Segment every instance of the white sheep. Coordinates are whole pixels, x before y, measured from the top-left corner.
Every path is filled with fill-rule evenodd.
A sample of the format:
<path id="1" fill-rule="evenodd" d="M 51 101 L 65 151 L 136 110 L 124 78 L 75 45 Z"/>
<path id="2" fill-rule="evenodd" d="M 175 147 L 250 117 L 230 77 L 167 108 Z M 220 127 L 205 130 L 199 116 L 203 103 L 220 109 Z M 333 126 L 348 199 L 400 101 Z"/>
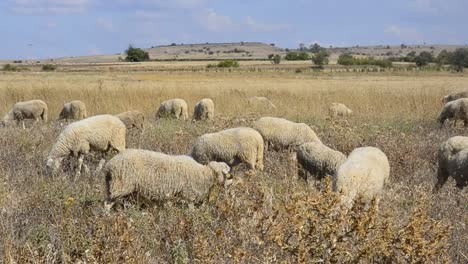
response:
<path id="1" fill-rule="evenodd" d="M 195 105 L 194 112 L 194 119 L 197 120 L 203 120 L 212 119 L 214 115 L 214 108 L 215 108 L 213 100 L 208 98 L 206 98 L 201 100 Z"/>
<path id="2" fill-rule="evenodd" d="M 460 92 L 456 92 L 448 95 L 444 97 L 443 96 L 442 102 L 445 104 L 452 101 L 463 98 L 468 98 L 468 91 L 462 91 Z"/>
<path id="3" fill-rule="evenodd" d="M 270 117 L 262 117 L 253 123 L 253 128 L 261 134 L 267 145 L 267 147 L 272 146 L 276 149 L 295 148 L 302 144 L 309 142 L 321 142 L 315 133 L 307 124 L 301 123 L 296 123 L 282 118 Z"/>
<path id="4" fill-rule="evenodd" d="M 309 142 L 304 144 L 300 145 L 297 151 L 297 160 L 301 167 L 308 173 L 315 176 L 320 179 L 328 175 L 335 177 L 339 167 L 346 161 L 346 156 L 342 153 L 338 151 L 332 149 L 325 145 L 320 142 Z M 307 177 L 304 178 L 307 180 Z"/>
<path id="5" fill-rule="evenodd" d="M 449 175 L 455 179 L 457 187 L 462 188 L 466 185 L 468 180 L 467 176 L 468 172 L 468 158 L 466 150 L 468 150 L 468 137 L 459 136 L 455 136 L 442 143 L 439 148 L 438 153 L 438 164 L 437 183 L 435 184 L 434 191 L 439 190 L 445 183 L 448 179 Z"/>
<path id="6" fill-rule="evenodd" d="M 172 99 L 170 100 L 164 101 L 161 103 L 159 108 L 156 114 L 156 117 L 172 117 L 178 119 L 187 120 L 188 118 L 188 106 L 185 100 L 181 99 Z"/>
<path id="7" fill-rule="evenodd" d="M 340 167 L 337 174 L 333 179 L 333 187 L 334 191 L 340 192 L 342 196 L 342 202 L 349 207 L 357 197 L 361 197 L 365 201 L 369 201 L 374 198 L 379 199 L 385 184 L 388 182 L 390 172 L 390 168 L 388 160 L 385 154 L 377 148 L 373 147 L 364 147 L 356 149 L 349 155 L 347 159 Z"/>
<path id="8" fill-rule="evenodd" d="M 459 119 L 463 121 L 465 126 L 468 126 L 468 98 L 462 98 L 447 103 L 443 108 L 438 117 L 438 120 L 440 124 L 440 127 L 442 127 L 447 119 L 454 119 L 456 124 L 456 122 Z"/>
<path id="9" fill-rule="evenodd" d="M 116 115 L 125 125 L 128 130 L 135 128 L 139 130 L 143 130 L 144 126 L 145 117 L 143 113 L 139 111 L 127 111 Z"/>
<path id="10" fill-rule="evenodd" d="M 70 119 L 79 120 L 87 117 L 86 105 L 81 101 L 77 100 L 75 100 L 64 104 L 62 110 L 59 115 L 59 119 Z"/>
<path id="11" fill-rule="evenodd" d="M 211 133 L 205 134 L 199 137 L 194 144 L 190 154 L 195 160 L 203 164 L 206 164 L 210 161 L 222 161 L 227 163 L 230 165 L 234 165 L 240 162 L 246 163 L 252 171 L 253 169 L 263 170 L 263 162 L 264 142 L 262 137 L 258 132 L 251 128 L 243 127 L 239 127 L 221 131 L 216 133 Z"/>
<path id="12" fill-rule="evenodd" d="M 230 180 L 226 179 L 231 168 L 226 164 L 217 162 L 210 162 L 206 165 L 202 165 L 189 156 L 173 156 L 147 150 L 133 149 L 128 149 L 114 157 L 106 164 L 103 170 L 105 177 L 107 198 L 105 204 L 107 209 L 111 209 L 117 199 L 129 195 L 133 193 L 137 193 L 151 200 L 162 201 L 179 197 L 190 202 L 200 202 L 207 197 L 211 188 L 217 183 L 223 183 L 228 184 Z"/>
<path id="13" fill-rule="evenodd" d="M 249 98 L 248 99 L 248 105 L 252 107 L 264 109 L 262 110 L 272 110 L 276 109 L 276 107 L 269 99 L 265 97 L 254 96 Z"/>
<path id="14" fill-rule="evenodd" d="M 26 119 L 32 119 L 36 122 L 41 120 L 47 123 L 48 106 L 44 101 L 40 100 L 30 100 L 32 101 L 20 102 L 16 103 L 11 109 L 3 118 L 2 124 L 5 126 L 10 124 L 11 122 L 15 121 L 19 124 L 21 121 L 23 128 L 25 128 L 24 121 Z"/>
<path id="15" fill-rule="evenodd" d="M 331 103 L 330 107 L 329 108 L 329 114 L 331 117 L 335 117 L 339 116 L 341 117 L 348 116 L 352 114 L 352 110 L 350 109 L 345 105 L 341 103 Z"/>
<path id="16" fill-rule="evenodd" d="M 47 158 L 47 168 L 55 172 L 60 166 L 63 159 L 69 156 L 73 156 L 78 157 L 78 162 L 77 175 L 80 175 L 84 157 L 87 154 L 91 151 L 107 152 L 113 149 L 119 152 L 123 151 L 125 148 L 126 127 L 120 119 L 112 115 L 98 115 L 77 121 L 68 125 L 60 134 L 57 141 L 52 148 Z M 97 170 L 98 172 L 104 163 L 102 159 Z"/>

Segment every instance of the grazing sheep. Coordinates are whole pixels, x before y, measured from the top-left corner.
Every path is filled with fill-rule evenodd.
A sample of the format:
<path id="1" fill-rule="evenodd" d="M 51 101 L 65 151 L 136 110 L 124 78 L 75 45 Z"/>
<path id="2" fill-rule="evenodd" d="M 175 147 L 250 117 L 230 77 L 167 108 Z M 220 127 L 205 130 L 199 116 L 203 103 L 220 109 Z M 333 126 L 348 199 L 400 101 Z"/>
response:
<path id="1" fill-rule="evenodd" d="M 266 110 L 271 110 L 276 109 L 276 107 L 268 98 L 264 97 L 253 96 L 255 97 L 249 97 L 248 102 L 249 106 L 259 108 Z"/>
<path id="2" fill-rule="evenodd" d="M 16 103 L 11 109 L 4 117 L 2 123 L 5 126 L 10 124 L 11 122 L 16 121 L 18 125 L 21 121 L 23 128 L 25 128 L 24 119 L 34 119 L 36 123 L 40 120 L 47 122 L 47 117 L 48 109 L 47 105 L 44 101 L 40 100 L 30 100 L 32 101 L 20 102 Z"/>
<path id="3" fill-rule="evenodd" d="M 125 125 L 128 130 L 135 128 L 139 130 L 143 130 L 144 126 L 145 117 L 143 113 L 139 111 L 127 111 L 116 115 Z"/>
<path id="4" fill-rule="evenodd" d="M 341 103 L 332 103 L 329 108 L 329 115 L 332 117 L 342 116 L 341 117 L 352 115 L 352 110 L 350 109 L 345 105 Z"/>
<path id="5" fill-rule="evenodd" d="M 468 150 L 468 137 L 459 136 L 455 136 L 442 143 L 439 148 L 438 153 L 438 165 L 437 182 L 434 188 L 434 191 L 438 191 L 445 183 L 448 179 L 449 176 L 451 176 L 455 179 L 457 187 L 462 188 L 466 185 L 468 180 L 467 176 L 468 170 L 468 158 L 466 150 Z"/>
<path id="6" fill-rule="evenodd" d="M 190 155 L 197 161 L 203 164 L 206 164 L 210 161 L 222 161 L 232 165 L 242 162 L 248 164 L 250 169 L 256 169 L 263 170 L 263 160 L 264 142 L 262 137 L 258 132 L 251 128 L 243 127 L 234 128 L 214 133 L 205 134 L 199 137 L 194 144 Z"/>
<path id="7" fill-rule="evenodd" d="M 463 121 L 465 126 L 468 126 L 468 98 L 462 98 L 447 103 L 443 108 L 438 117 L 438 120 L 442 128 L 444 124 L 447 119 L 454 119 L 456 124 L 456 122 L 459 119 Z"/>
<path id="8" fill-rule="evenodd" d="M 106 165 L 103 170 L 105 177 L 107 198 L 105 204 L 107 209 L 111 209 L 117 199 L 129 195 L 133 193 L 137 193 L 151 200 L 162 201 L 179 197 L 187 201 L 196 203 L 204 200 L 208 195 L 211 188 L 217 183 L 229 183 L 226 181 L 230 168 L 226 163 L 211 162 L 204 166 L 188 156 L 173 156 L 147 150 L 133 149 L 127 149 L 110 160 Z"/>
<path id="9" fill-rule="evenodd" d="M 337 174 L 333 182 L 333 190 L 342 193 L 342 199 L 343 203 L 350 207 L 355 198 L 360 197 L 367 201 L 369 201 L 375 197 L 378 200 L 384 186 L 388 181 L 390 170 L 389 162 L 385 154 L 377 148 L 373 147 L 362 147 L 354 150 L 340 167 Z"/>
<path id="10" fill-rule="evenodd" d="M 339 168 L 346 160 L 346 156 L 340 152 L 332 149 L 328 147 L 320 142 L 309 142 L 304 144 L 300 145 L 297 151 L 297 160 L 300 165 L 304 169 L 309 173 L 315 176 L 319 179 L 322 179 L 325 175 L 335 176 Z M 307 176 L 305 179 L 307 180 Z"/>
<path id="11" fill-rule="evenodd" d="M 321 142 L 313 130 L 307 125 L 303 123 L 296 123 L 282 118 L 270 117 L 262 117 L 253 123 L 253 128 L 261 134 L 267 145 L 267 147 L 270 145 L 277 149 L 291 148 L 295 148 L 302 144 L 309 142 Z"/>
<path id="12" fill-rule="evenodd" d="M 462 92 L 458 92 L 450 94 L 444 97 L 443 96 L 442 102 L 446 104 L 446 103 L 459 99 L 464 98 L 468 98 L 468 91 L 460 91 Z"/>
<path id="13" fill-rule="evenodd" d="M 170 100 L 164 101 L 161 103 L 159 108 L 156 114 L 156 117 L 172 117 L 178 119 L 187 120 L 188 118 L 188 107 L 186 101 L 182 99 L 172 99 Z"/>
<path id="14" fill-rule="evenodd" d="M 201 100 L 195 105 L 194 112 L 194 119 L 197 120 L 203 120 L 212 119 L 214 115 L 214 103 L 212 99 L 206 98 Z"/>
<path id="15" fill-rule="evenodd" d="M 120 119 L 111 115 L 99 115 L 91 117 L 69 124 L 61 133 L 57 141 L 52 148 L 47 158 L 47 168 L 55 172 L 60 166 L 63 159 L 71 155 L 79 157 L 79 161 L 77 175 L 80 175 L 84 157 L 87 154 L 91 151 L 107 152 L 114 149 L 121 153 L 125 148 L 126 127 Z M 102 159 L 97 171 L 99 171 L 103 164 Z"/>
<path id="16" fill-rule="evenodd" d="M 59 115 L 59 119 L 70 119 L 79 120 L 87 117 L 86 105 L 81 101 L 77 100 L 75 100 L 68 103 L 65 103 L 62 110 Z"/>

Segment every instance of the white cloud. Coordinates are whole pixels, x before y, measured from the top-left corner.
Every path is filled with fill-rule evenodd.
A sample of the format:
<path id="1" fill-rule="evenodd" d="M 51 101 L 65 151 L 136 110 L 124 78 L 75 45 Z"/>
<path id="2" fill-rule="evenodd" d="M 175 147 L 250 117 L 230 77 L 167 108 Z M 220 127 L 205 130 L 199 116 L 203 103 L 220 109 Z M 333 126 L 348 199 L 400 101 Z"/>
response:
<path id="1" fill-rule="evenodd" d="M 210 31 L 215 32 L 220 32 L 234 29 L 237 27 L 229 16 L 222 15 L 217 13 L 212 9 L 205 9 L 202 13 L 202 14 L 198 16 L 198 20 L 201 26 Z"/>
<path id="2" fill-rule="evenodd" d="M 423 34 L 417 30 L 413 28 L 407 28 L 396 25 L 388 25 L 385 29 L 385 33 L 396 36 L 397 37 L 401 39 L 399 40 L 405 41 L 418 42 L 422 42 L 423 40 Z"/>
<path id="3" fill-rule="evenodd" d="M 10 0 L 10 5 L 12 10 L 16 13 L 28 15 L 31 14 L 58 14 L 79 13 L 85 11 L 87 7 L 91 2 L 91 0 Z"/>
<path id="4" fill-rule="evenodd" d="M 283 24 L 271 24 L 259 23 L 252 18 L 251 16 L 247 16 L 245 19 L 244 23 L 246 27 L 254 31 L 261 32 L 268 32 L 279 31 L 284 30 L 289 28 L 289 25 Z"/>

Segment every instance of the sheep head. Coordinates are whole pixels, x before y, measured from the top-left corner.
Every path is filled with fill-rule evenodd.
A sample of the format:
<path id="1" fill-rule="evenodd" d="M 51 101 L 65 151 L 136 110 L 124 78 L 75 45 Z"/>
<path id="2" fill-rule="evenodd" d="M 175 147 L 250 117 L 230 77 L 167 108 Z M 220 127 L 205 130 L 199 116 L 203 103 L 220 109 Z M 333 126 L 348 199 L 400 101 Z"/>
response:
<path id="1" fill-rule="evenodd" d="M 230 172 L 230 168 L 226 163 L 222 162 L 209 162 L 208 165 L 212 170 L 217 179 L 220 184 L 224 183 L 227 187 L 231 183 L 233 182 L 229 173 Z"/>

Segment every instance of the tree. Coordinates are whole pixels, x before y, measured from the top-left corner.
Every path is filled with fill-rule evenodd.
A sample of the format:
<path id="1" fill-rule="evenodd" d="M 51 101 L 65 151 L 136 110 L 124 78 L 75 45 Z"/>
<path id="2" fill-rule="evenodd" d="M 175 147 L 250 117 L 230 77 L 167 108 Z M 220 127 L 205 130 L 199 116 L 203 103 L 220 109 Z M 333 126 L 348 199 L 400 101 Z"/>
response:
<path id="1" fill-rule="evenodd" d="M 124 52 L 128 55 L 127 56 L 125 59 L 126 61 L 133 62 L 147 61 L 149 60 L 149 56 L 148 52 L 144 51 L 144 50 L 139 48 L 135 48 L 131 45 L 129 45 L 128 49 Z"/>
<path id="2" fill-rule="evenodd" d="M 451 56 L 449 56 L 449 63 L 454 67 L 456 71 L 461 72 L 463 71 L 465 67 L 468 67 L 468 48 L 459 48 L 455 50 Z"/>
<path id="3" fill-rule="evenodd" d="M 415 60 L 414 60 L 417 66 L 420 67 L 425 66 L 432 62 L 434 58 L 433 59 L 433 55 L 430 52 L 424 51 L 419 54 L 419 55 L 415 57 Z"/>
<path id="4" fill-rule="evenodd" d="M 442 66 L 443 65 L 449 64 L 450 57 L 452 53 L 444 49 L 438 55 L 435 60 L 436 61 L 438 65 Z"/>
<path id="5" fill-rule="evenodd" d="M 281 60 L 281 56 L 277 54 L 275 55 L 276 54 L 272 54 L 268 55 L 268 58 L 272 64 L 280 64 Z"/>
<path id="6" fill-rule="evenodd" d="M 304 43 L 300 43 L 299 46 L 299 50 L 303 51 L 306 50 L 305 45 Z"/>
<path id="7" fill-rule="evenodd" d="M 319 53 L 319 52 L 324 50 L 326 49 L 322 47 L 317 43 L 315 43 L 309 47 L 310 52 L 315 53 Z"/>
<path id="8" fill-rule="evenodd" d="M 338 64 L 347 66 L 355 64 L 354 63 L 354 59 L 352 55 L 348 54 L 344 54 L 340 55 L 337 62 Z"/>
<path id="9" fill-rule="evenodd" d="M 329 54 L 324 50 L 321 51 L 315 54 L 312 58 L 313 63 L 317 66 L 321 68 L 325 65 L 328 64 L 328 60 Z"/>

